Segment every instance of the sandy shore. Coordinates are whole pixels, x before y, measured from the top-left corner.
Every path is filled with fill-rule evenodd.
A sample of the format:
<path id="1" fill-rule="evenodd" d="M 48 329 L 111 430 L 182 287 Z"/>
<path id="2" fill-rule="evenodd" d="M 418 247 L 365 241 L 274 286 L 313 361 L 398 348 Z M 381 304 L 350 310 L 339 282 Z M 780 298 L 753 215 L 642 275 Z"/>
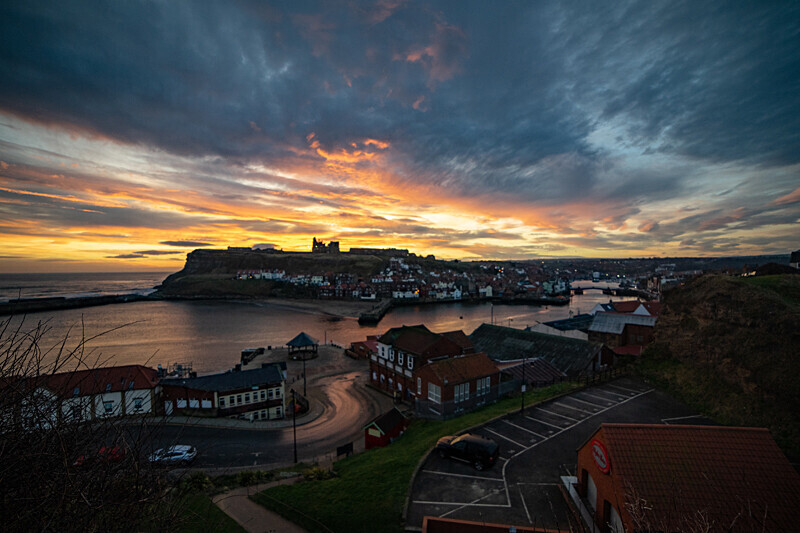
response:
<path id="1" fill-rule="evenodd" d="M 314 314 L 321 314 L 346 318 L 357 318 L 362 313 L 368 311 L 377 304 L 373 302 L 348 301 L 336 300 L 287 299 L 281 298 L 271 298 L 260 301 L 267 305 L 286 309 Z"/>

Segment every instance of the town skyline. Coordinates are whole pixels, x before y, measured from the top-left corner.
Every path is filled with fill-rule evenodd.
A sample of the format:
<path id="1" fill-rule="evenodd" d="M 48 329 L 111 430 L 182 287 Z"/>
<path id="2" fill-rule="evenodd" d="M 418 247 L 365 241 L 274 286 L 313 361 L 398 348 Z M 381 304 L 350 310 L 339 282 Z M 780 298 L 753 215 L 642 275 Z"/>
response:
<path id="1" fill-rule="evenodd" d="M 192 249 L 258 245 L 292 251 L 310 251 L 312 238 L 341 242 L 343 248 L 399 248 L 444 259 L 476 260 L 781 255 L 797 249 L 797 223 L 800 219 L 800 69 L 798 63 L 800 8 L 792 3 L 734 5 L 624 2 L 609 6 L 515 2 L 443 2 L 434 4 L 388 0 L 372 3 L 131 3 L 97 6 L 82 2 L 51 6 L 9 2 L 0 9 L 0 161 L 0 272 L 179 270 Z"/>

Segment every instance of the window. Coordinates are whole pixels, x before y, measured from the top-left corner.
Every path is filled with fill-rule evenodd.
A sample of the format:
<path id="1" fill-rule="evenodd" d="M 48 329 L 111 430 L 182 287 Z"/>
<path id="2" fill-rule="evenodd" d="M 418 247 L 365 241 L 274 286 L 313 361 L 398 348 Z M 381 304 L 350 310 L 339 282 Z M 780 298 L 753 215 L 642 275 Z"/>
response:
<path id="1" fill-rule="evenodd" d="M 133 390 L 134 388 L 134 381 L 130 381 L 129 384 L 128 388 L 129 390 Z"/>
<path id="2" fill-rule="evenodd" d="M 480 396 L 488 394 L 490 386 L 490 379 L 492 379 L 488 376 L 483 378 L 478 378 L 476 381 L 476 396 Z"/>
<path id="3" fill-rule="evenodd" d="M 111 385 L 110 383 L 106 385 L 106 389 L 105 390 L 106 392 L 110 392 L 112 388 L 112 383 Z"/>
<path id="4" fill-rule="evenodd" d="M 275 398 L 281 398 L 281 389 L 275 389 Z"/>
<path id="5" fill-rule="evenodd" d="M 134 409 L 137 410 L 141 410 L 143 406 L 143 399 L 141 398 L 138 398 L 134 399 Z"/>
<path id="6" fill-rule="evenodd" d="M 225 399 L 224 397 L 220 397 L 219 400 L 219 407 L 225 407 Z"/>
<path id="7" fill-rule="evenodd" d="M 372 379 L 373 381 L 377 381 L 377 373 L 378 372 L 374 371 L 372 373 Z"/>
<path id="8" fill-rule="evenodd" d="M 382 373 L 380 376 L 380 381 L 382 385 L 385 381 L 385 377 Z"/>
<path id="9" fill-rule="evenodd" d="M 245 393 L 244 396 L 244 402 L 246 403 L 250 403 L 250 395 L 249 393 Z"/>
<path id="10" fill-rule="evenodd" d="M 428 400 L 429 400 L 435 403 L 441 403 L 441 387 L 436 385 L 432 383 L 428 383 Z"/>
<path id="11" fill-rule="evenodd" d="M 265 390 L 261 390 L 260 393 L 260 398 L 262 401 L 266 400 L 266 392 Z"/>
<path id="12" fill-rule="evenodd" d="M 404 355 L 401 351 L 399 354 L 398 352 L 398 359 L 397 361 L 398 365 L 402 366 L 404 361 Z"/>
<path id="13" fill-rule="evenodd" d="M 389 351 L 389 360 L 393 362 L 394 360 L 394 351 L 395 350 L 391 349 Z"/>
<path id="14" fill-rule="evenodd" d="M 237 404 L 242 404 L 242 395 L 240 394 L 236 396 L 237 400 Z"/>
<path id="15" fill-rule="evenodd" d="M 469 382 L 461 384 L 454 386 L 454 398 L 456 403 L 462 402 L 469 399 Z"/>
<path id="16" fill-rule="evenodd" d="M 422 382 L 421 378 L 418 377 L 417 380 L 417 395 L 420 396 L 421 396 L 422 392 Z"/>
<path id="17" fill-rule="evenodd" d="M 271 388 L 268 392 L 268 398 L 271 399 L 273 398 L 273 391 Z"/>
<path id="18" fill-rule="evenodd" d="M 281 413 L 281 407 L 279 406 L 280 407 L 276 407 L 276 417 L 280 418 L 282 416 Z"/>
<path id="19" fill-rule="evenodd" d="M 114 406 L 114 402 L 112 401 L 105 401 L 107 402 L 103 402 L 105 413 L 106 414 L 110 414 L 113 412 Z"/>
<path id="20" fill-rule="evenodd" d="M 76 397 L 80 395 L 80 389 L 79 387 L 75 387 L 73 391 L 73 396 Z"/>
<path id="21" fill-rule="evenodd" d="M 407 367 L 409 370 L 413 370 L 414 366 L 414 357 L 409 355 L 407 359 Z"/>
<path id="22" fill-rule="evenodd" d="M 397 387 L 398 391 L 402 392 L 403 388 L 401 383 L 399 382 L 397 382 Z"/>

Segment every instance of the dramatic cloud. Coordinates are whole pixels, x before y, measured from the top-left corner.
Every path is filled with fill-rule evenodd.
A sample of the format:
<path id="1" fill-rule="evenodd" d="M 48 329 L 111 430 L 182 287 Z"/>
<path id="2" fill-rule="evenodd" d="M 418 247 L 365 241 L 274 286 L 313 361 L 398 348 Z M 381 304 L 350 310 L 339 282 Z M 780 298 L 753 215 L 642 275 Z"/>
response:
<path id="1" fill-rule="evenodd" d="M 793 3 L 620 2 L 598 5 L 556 2 L 425 2 L 386 0 L 363 5 L 347 2 L 271 3 L 243 2 L 4 2 L 0 9 L 0 241 L 11 258 L 101 261 L 137 257 L 145 266 L 179 267 L 183 256 L 156 254 L 158 245 L 179 248 L 267 243 L 286 250 L 309 250 L 311 237 L 342 240 L 342 246 L 395 246 L 444 257 L 463 258 L 785 252 L 795 246 L 787 237 L 800 219 L 800 5 Z"/>

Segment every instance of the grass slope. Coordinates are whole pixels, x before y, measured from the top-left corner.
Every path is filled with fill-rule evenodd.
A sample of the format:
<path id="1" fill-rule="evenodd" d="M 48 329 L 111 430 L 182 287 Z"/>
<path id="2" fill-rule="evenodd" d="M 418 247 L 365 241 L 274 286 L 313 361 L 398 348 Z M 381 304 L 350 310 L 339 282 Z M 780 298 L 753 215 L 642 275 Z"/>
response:
<path id="1" fill-rule="evenodd" d="M 401 517 L 406 496 L 416 466 L 441 436 L 454 434 L 519 408 L 520 397 L 505 399 L 476 411 L 448 421 L 415 420 L 402 437 L 387 447 L 375 449 L 337 462 L 334 467 L 338 477 L 330 480 L 275 487 L 254 496 L 256 502 L 298 524 L 310 532 L 402 532 Z M 566 383 L 527 392 L 525 396 L 526 406 L 559 395 L 579 387 L 577 383 Z"/>
<path id="2" fill-rule="evenodd" d="M 777 442 L 791 459 L 800 459 L 800 389 L 797 385 L 800 365 L 800 275 L 778 275 L 748 278 L 736 278 L 725 276 L 704 276 L 681 288 L 668 292 L 665 296 L 665 307 L 656 326 L 655 343 L 647 349 L 636 367 L 640 374 L 679 399 L 722 424 L 738 426 L 768 427 Z"/>

